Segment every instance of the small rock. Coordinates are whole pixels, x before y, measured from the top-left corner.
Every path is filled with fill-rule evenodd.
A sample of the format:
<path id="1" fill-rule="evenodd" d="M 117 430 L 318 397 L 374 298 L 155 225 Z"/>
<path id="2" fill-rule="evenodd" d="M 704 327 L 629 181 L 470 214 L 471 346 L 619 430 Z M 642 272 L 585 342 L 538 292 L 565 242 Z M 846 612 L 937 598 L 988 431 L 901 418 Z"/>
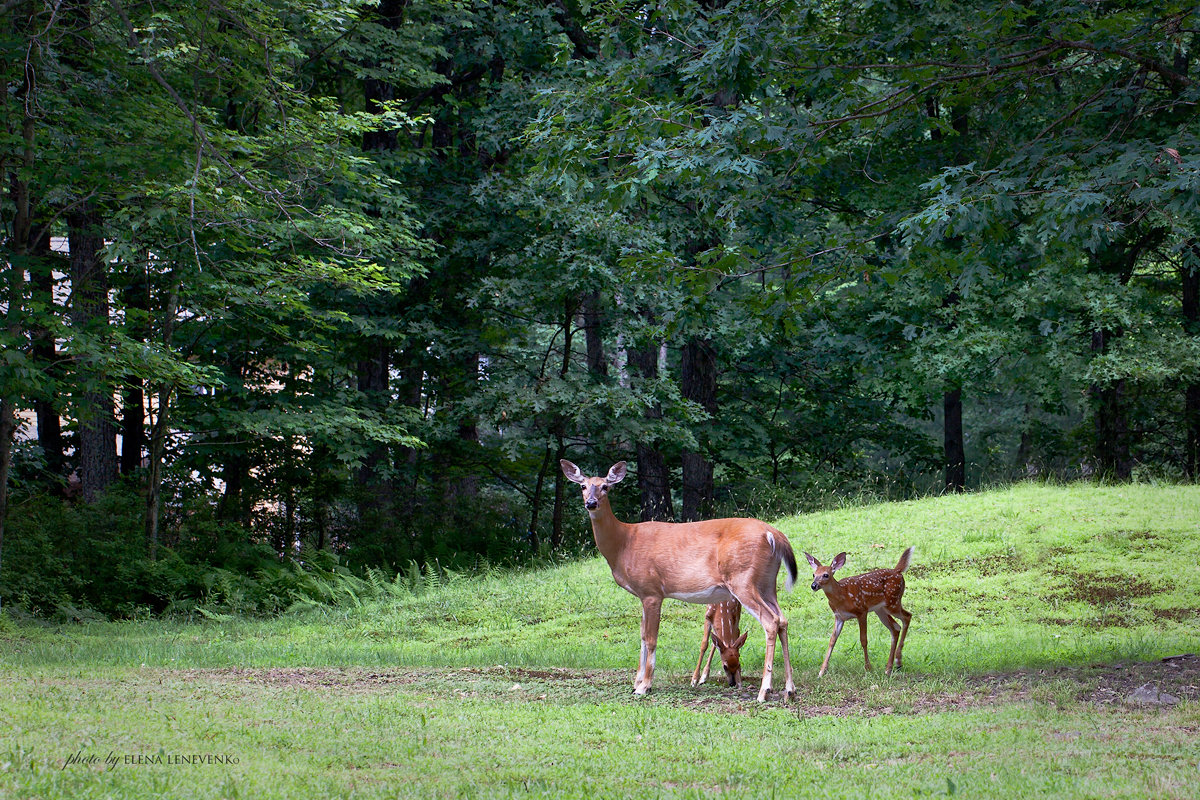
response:
<path id="1" fill-rule="evenodd" d="M 1163 691 L 1156 687 L 1150 684 L 1144 684 L 1128 696 L 1127 700 L 1133 703 L 1153 705 L 1174 705 L 1179 702 L 1179 698 Z"/>

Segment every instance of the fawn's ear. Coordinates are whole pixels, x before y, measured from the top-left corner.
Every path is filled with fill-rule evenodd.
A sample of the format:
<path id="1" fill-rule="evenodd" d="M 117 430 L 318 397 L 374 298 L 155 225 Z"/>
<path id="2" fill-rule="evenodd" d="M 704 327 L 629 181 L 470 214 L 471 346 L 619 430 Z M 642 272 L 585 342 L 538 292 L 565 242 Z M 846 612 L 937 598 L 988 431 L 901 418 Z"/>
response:
<path id="1" fill-rule="evenodd" d="M 846 557 L 846 553 L 842 552 L 837 555 L 830 564 L 830 571 L 833 572 L 845 565 Z"/>
<path id="2" fill-rule="evenodd" d="M 626 477 L 627 471 L 626 461 L 620 461 L 613 465 L 608 472 L 606 478 L 606 482 L 610 484 L 618 483 Z"/>
<path id="3" fill-rule="evenodd" d="M 820 562 L 811 555 L 806 552 L 804 554 L 811 568 L 815 571 L 821 567 Z"/>
<path id="4" fill-rule="evenodd" d="M 734 644 L 734 648 L 739 649 L 744 645 L 746 641 L 750 631 L 747 630 L 738 638 Z"/>
<path id="5" fill-rule="evenodd" d="M 584 484 L 587 480 L 577 465 L 565 459 L 560 459 L 560 466 L 565 477 L 571 481 L 580 484 Z"/>
<path id="6" fill-rule="evenodd" d="M 710 630 L 710 636 L 719 651 L 724 651 L 726 648 L 724 642 L 716 632 L 715 628 Z"/>

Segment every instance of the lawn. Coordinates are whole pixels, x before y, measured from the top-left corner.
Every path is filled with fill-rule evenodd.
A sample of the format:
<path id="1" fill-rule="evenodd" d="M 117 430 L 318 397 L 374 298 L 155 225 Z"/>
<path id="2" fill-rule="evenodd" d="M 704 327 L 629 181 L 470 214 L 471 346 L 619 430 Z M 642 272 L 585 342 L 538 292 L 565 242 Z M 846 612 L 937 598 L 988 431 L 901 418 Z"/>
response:
<path id="1" fill-rule="evenodd" d="M 600 558 L 535 571 L 454 578 L 416 593 L 398 588 L 386 602 L 347 602 L 270 619 L 167 620 L 58 626 L 4 625 L 0 648 L 0 797 L 229 798 L 354 797 L 910 797 L 922 795 L 1092 797 L 1200 797 L 1200 658 L 1176 656 L 1200 652 L 1200 486 L 1026 486 L 985 493 L 856 507 L 774 521 L 796 546 L 824 560 L 847 551 L 846 575 L 894 563 L 905 546 L 916 546 L 904 604 L 914 615 L 901 674 L 883 675 L 888 636 L 876 619 L 869 625 L 873 673 L 865 673 L 853 624 L 839 642 L 826 677 L 815 678 L 833 622 L 826 603 L 803 579 L 780 599 L 790 624 L 798 700 L 753 701 L 764 639 L 753 632 L 742 654 L 748 682 L 741 692 L 716 683 L 690 688 L 704 608 L 671 601 L 664 605 L 654 692 L 640 700 L 630 693 L 637 662 L 639 603 L 614 584 Z M 1178 703 L 1148 704 L 1130 699 L 1144 685 L 1169 693 Z"/>

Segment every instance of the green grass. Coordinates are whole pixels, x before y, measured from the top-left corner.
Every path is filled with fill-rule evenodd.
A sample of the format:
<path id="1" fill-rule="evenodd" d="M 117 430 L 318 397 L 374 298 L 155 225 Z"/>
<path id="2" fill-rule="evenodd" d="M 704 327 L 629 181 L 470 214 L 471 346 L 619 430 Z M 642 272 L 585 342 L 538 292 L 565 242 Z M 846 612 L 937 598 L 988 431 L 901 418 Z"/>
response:
<path id="1" fill-rule="evenodd" d="M 0 797 L 630 797 L 910 797 L 919 795 L 1101 797 L 1200 797 L 1200 711 L 1192 693 L 1172 709 L 1124 703 L 1131 685 L 1166 675 L 1155 659 L 1200 650 L 1200 486 L 1022 486 L 988 493 L 850 508 L 776 521 L 795 546 L 825 560 L 845 549 L 848 575 L 894 563 L 905 546 L 917 547 L 904 603 L 914 615 L 902 674 L 865 673 L 853 625 L 843 635 L 825 678 L 815 678 L 833 622 L 825 601 L 802 580 L 780 599 L 789 620 L 799 702 L 753 702 L 764 642 L 753 633 L 742 654 L 750 676 L 742 693 L 713 683 L 694 690 L 687 684 L 698 650 L 703 607 L 665 603 L 654 693 L 642 701 L 630 696 L 638 649 L 639 603 L 616 586 L 599 558 L 551 569 L 448 580 L 416 595 L 398 590 L 390 601 L 308 610 L 275 620 L 161 621 L 0 628 Z M 873 664 L 885 664 L 888 637 L 874 619 L 869 628 Z M 237 763 L 180 763 L 189 753 L 237 759 Z M 100 759 L 98 764 L 66 763 L 77 753 Z M 165 763 L 127 764 L 137 753 Z"/>

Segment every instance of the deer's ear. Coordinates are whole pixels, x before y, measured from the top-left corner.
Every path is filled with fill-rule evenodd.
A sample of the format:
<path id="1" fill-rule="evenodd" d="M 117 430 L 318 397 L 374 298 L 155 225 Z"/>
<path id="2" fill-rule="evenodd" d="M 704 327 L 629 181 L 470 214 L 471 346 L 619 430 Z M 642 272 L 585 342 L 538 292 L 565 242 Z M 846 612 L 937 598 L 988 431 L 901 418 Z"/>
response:
<path id="1" fill-rule="evenodd" d="M 608 472 L 606 480 L 609 484 L 613 484 L 618 483 L 626 477 L 627 471 L 626 461 L 620 461 L 613 465 Z"/>
<path id="2" fill-rule="evenodd" d="M 831 572 L 841 568 L 845 564 L 846 558 L 846 553 L 842 552 L 837 555 L 830 564 L 830 570 Z"/>
<path id="3" fill-rule="evenodd" d="M 750 631 L 746 630 L 734 643 L 734 648 L 739 649 L 744 645 L 746 641 Z"/>
<path id="4" fill-rule="evenodd" d="M 804 554 L 811 568 L 815 571 L 821 567 L 821 563 L 810 554 L 806 552 Z"/>
<path id="5" fill-rule="evenodd" d="M 573 463 L 563 458 L 560 462 L 560 466 L 565 477 L 571 481 L 580 484 L 584 484 L 586 479 L 578 467 Z"/>

